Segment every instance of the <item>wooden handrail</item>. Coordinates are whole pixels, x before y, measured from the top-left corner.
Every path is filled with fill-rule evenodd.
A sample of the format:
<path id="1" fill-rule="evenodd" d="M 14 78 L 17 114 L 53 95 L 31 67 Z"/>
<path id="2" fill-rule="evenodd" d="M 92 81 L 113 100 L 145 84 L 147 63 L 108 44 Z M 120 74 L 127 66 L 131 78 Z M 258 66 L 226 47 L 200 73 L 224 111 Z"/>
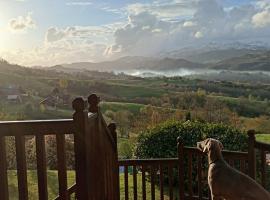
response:
<path id="1" fill-rule="evenodd" d="M 269 151 L 270 153 L 270 144 L 262 142 L 256 141 L 255 142 L 255 148 L 265 151 Z"/>
<path id="2" fill-rule="evenodd" d="M 177 164 L 178 162 L 178 158 L 160 158 L 158 159 L 133 159 L 119 160 L 118 163 L 119 166 L 124 166 L 128 165 L 131 166 L 136 165 L 140 165 L 157 164 L 161 164 L 159 163 L 168 164 Z"/>
<path id="3" fill-rule="evenodd" d="M 0 135 L 3 136 L 23 136 L 32 135 L 43 134 L 49 135 L 74 133 L 75 129 L 74 128 L 74 123 L 72 119 L 58 119 L 54 120 L 39 120 L 17 121 L 4 121 L 0 122 L 1 132 L 0 130 Z"/>

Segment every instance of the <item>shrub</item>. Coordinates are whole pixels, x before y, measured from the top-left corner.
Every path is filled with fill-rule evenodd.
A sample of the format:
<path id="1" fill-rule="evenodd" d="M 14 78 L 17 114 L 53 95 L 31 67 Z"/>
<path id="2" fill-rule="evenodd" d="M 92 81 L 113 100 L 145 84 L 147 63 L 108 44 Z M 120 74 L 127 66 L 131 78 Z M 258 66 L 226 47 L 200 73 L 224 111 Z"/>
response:
<path id="1" fill-rule="evenodd" d="M 138 140 L 136 147 L 135 154 L 137 158 L 160 158 L 177 157 L 177 137 L 180 137 L 183 142 L 185 146 L 196 146 L 196 143 L 209 137 L 218 139 L 222 142 L 226 150 L 243 151 L 247 151 L 248 144 L 247 135 L 239 130 L 224 124 L 216 124 L 197 122 L 187 121 L 185 122 L 169 121 L 154 127 L 156 128 L 149 129 L 143 132 L 139 135 Z M 198 191 L 198 187 L 196 183 L 197 179 L 196 171 L 195 166 L 197 166 L 197 160 L 193 156 L 192 163 L 193 163 L 192 180 L 193 191 Z M 176 168 L 173 168 L 173 180 L 174 184 L 178 183 L 177 175 L 178 173 Z M 184 175 L 184 187 L 186 191 L 188 184 L 188 175 L 186 172 Z M 187 162 L 188 162 L 186 155 L 184 158 L 184 171 L 188 170 Z M 168 177 L 166 172 L 164 175 L 164 181 L 168 184 Z M 203 195 L 207 195 L 207 187 L 204 187 L 203 191 Z M 206 162 L 203 162 L 203 170 L 207 169 L 206 166 Z"/>
<path id="2" fill-rule="evenodd" d="M 168 121 L 157 126 L 151 129 L 146 130 L 139 135 L 136 147 L 135 154 L 137 158 L 160 158 L 177 157 L 177 137 L 180 137 L 183 142 L 184 142 L 184 146 L 196 146 L 196 143 L 209 137 L 214 138 L 220 140 L 223 144 L 225 149 L 229 150 L 238 151 L 247 151 L 248 144 L 247 135 L 237 129 L 227 125 L 187 121 L 185 122 L 172 121 Z"/>

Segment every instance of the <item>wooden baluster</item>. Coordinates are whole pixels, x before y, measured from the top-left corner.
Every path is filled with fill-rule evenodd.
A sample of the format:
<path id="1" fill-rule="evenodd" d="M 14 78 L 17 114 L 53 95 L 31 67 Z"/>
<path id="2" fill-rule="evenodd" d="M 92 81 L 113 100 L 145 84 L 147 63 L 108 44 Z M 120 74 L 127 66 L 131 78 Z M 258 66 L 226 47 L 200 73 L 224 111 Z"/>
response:
<path id="1" fill-rule="evenodd" d="M 192 177 L 192 152 L 189 151 L 188 154 L 188 188 L 189 198 L 192 198 L 193 196 Z"/>
<path id="2" fill-rule="evenodd" d="M 265 180 L 266 176 L 266 154 L 264 150 L 262 149 L 260 150 L 261 154 L 260 156 L 261 158 L 261 183 L 264 188 L 266 187 L 266 178 Z"/>
<path id="3" fill-rule="evenodd" d="M 46 157 L 45 146 L 45 142 L 44 135 L 42 135 L 38 134 L 36 137 L 36 151 L 37 167 L 38 185 L 39 200 L 46 200 L 48 199 L 47 182 L 47 176 L 46 169 L 47 171 L 46 164 Z"/>
<path id="4" fill-rule="evenodd" d="M 119 173 L 118 158 L 117 141 L 117 134 L 116 130 L 117 128 L 116 123 L 111 123 L 108 125 L 108 129 L 109 129 L 111 133 L 115 143 L 114 156 L 114 167 L 113 165 L 114 169 L 114 173 L 116 173 L 112 175 L 114 175 L 113 180 L 114 178 L 114 182 L 118 187 L 117 191 L 113 191 L 115 192 L 118 199 L 120 199 L 120 186 Z"/>
<path id="5" fill-rule="evenodd" d="M 128 167 L 126 164 L 124 167 L 124 179 L 125 193 L 125 200 L 128 200 L 129 198 L 128 183 Z"/>
<path id="6" fill-rule="evenodd" d="M 7 166 L 6 157 L 6 149 L 5 138 L 4 136 L 0 136 L 0 178 L 0 199 L 3 200 L 7 200 L 9 199 L 8 186 Z"/>
<path id="7" fill-rule="evenodd" d="M 249 176 L 254 179 L 255 179 L 256 171 L 256 162 L 255 145 L 255 131 L 253 130 L 249 130 L 248 133 L 248 164 Z"/>
<path id="8" fill-rule="evenodd" d="M 197 170 L 199 171 L 197 171 L 198 177 L 198 195 L 200 200 L 202 199 L 202 155 L 200 152 L 197 157 L 198 162 L 198 166 Z"/>
<path id="9" fill-rule="evenodd" d="M 163 176 L 163 166 L 164 165 L 160 164 L 159 168 L 160 174 L 160 178 L 159 176 L 160 180 L 159 178 L 160 186 L 160 200 L 164 200 L 164 185 L 163 181 L 164 183 Z"/>
<path id="10" fill-rule="evenodd" d="M 67 174 L 66 163 L 65 144 L 65 135 L 61 134 L 57 134 L 56 136 L 57 150 L 57 158 L 58 174 L 59 192 L 59 194 L 60 200 L 64 200 L 68 199 L 67 192 Z"/>
<path id="11" fill-rule="evenodd" d="M 155 200 L 155 175 L 156 175 L 155 171 L 155 167 L 152 163 L 150 170 L 151 176 L 151 199 L 154 200 Z"/>
<path id="12" fill-rule="evenodd" d="M 229 159 L 229 165 L 234 168 L 235 167 L 234 164 L 234 160 L 233 159 Z"/>
<path id="13" fill-rule="evenodd" d="M 177 140 L 178 157 L 178 171 L 179 187 L 179 198 L 180 200 L 184 200 L 185 196 L 184 195 L 184 156 L 183 149 L 184 145 L 183 142 L 182 142 L 180 137 L 178 137 Z"/>
<path id="14" fill-rule="evenodd" d="M 75 111 L 73 115 L 73 119 L 75 123 L 76 128 L 76 132 L 74 135 L 74 143 L 75 159 L 76 181 L 77 187 L 76 194 L 76 198 L 79 200 L 88 200 L 88 188 L 89 190 L 86 171 L 87 173 L 86 146 L 85 136 L 86 132 L 86 124 L 87 112 L 85 112 L 85 101 L 81 98 L 77 98 L 72 102 L 72 106 Z"/>
<path id="15" fill-rule="evenodd" d="M 25 149 L 25 141 L 24 136 L 16 136 L 15 138 L 16 152 L 17 168 L 18 182 L 19 200 L 26 200 L 28 199 L 28 195 L 27 172 L 26 162 Z"/>
<path id="16" fill-rule="evenodd" d="M 246 173 L 245 166 L 245 161 L 246 160 L 242 159 L 240 161 L 240 171 L 244 173 Z"/>
<path id="17" fill-rule="evenodd" d="M 133 168 L 133 186 L 134 200 L 137 200 L 137 172 L 136 165 L 134 165 Z"/>
<path id="18" fill-rule="evenodd" d="M 146 200 L 146 184 L 145 171 L 145 167 L 146 166 L 142 165 L 142 194 L 143 200 Z"/>
<path id="19" fill-rule="evenodd" d="M 172 200 L 173 200 L 173 167 L 170 163 L 168 166 L 168 170 L 169 182 L 169 199 Z"/>

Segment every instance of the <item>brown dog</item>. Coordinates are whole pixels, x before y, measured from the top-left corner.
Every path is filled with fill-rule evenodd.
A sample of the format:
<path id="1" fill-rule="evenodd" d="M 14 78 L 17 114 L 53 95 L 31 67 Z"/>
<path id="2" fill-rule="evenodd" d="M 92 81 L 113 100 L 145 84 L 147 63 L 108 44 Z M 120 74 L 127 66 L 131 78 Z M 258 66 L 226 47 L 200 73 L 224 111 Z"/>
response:
<path id="1" fill-rule="evenodd" d="M 248 176 L 238 171 L 227 164 L 223 158 L 221 151 L 223 149 L 223 145 L 217 140 L 210 138 L 205 140 L 197 143 L 197 148 L 208 155 L 208 161 L 209 165 L 208 174 L 208 182 L 211 192 L 212 200 L 224 200 L 222 199 L 231 200 L 270 200 L 270 193 L 267 191 L 260 185 Z"/>

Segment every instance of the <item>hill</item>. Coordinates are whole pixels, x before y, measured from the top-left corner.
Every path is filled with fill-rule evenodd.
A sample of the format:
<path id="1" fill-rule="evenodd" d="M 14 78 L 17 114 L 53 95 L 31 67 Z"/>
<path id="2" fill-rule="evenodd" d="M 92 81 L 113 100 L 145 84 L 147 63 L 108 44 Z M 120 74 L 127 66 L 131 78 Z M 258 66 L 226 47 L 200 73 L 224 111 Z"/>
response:
<path id="1" fill-rule="evenodd" d="M 241 56 L 228 59 L 225 60 L 217 63 L 211 68 L 219 70 L 220 69 L 225 70 L 244 71 L 270 71 L 270 51 L 267 51 L 267 52 L 256 54 L 248 54 Z"/>
<path id="2" fill-rule="evenodd" d="M 204 68 L 204 65 L 196 63 L 191 62 L 184 59 L 162 58 L 164 59 L 155 58 L 141 57 L 137 56 L 133 57 L 129 56 L 127 57 L 123 57 L 119 59 L 112 61 L 101 62 L 99 63 L 83 62 L 67 64 L 63 64 L 61 65 L 65 68 L 74 69 L 93 70 L 106 71 L 129 70 L 139 69 L 142 70 L 166 71 L 170 71 L 180 69 L 199 69 Z"/>

